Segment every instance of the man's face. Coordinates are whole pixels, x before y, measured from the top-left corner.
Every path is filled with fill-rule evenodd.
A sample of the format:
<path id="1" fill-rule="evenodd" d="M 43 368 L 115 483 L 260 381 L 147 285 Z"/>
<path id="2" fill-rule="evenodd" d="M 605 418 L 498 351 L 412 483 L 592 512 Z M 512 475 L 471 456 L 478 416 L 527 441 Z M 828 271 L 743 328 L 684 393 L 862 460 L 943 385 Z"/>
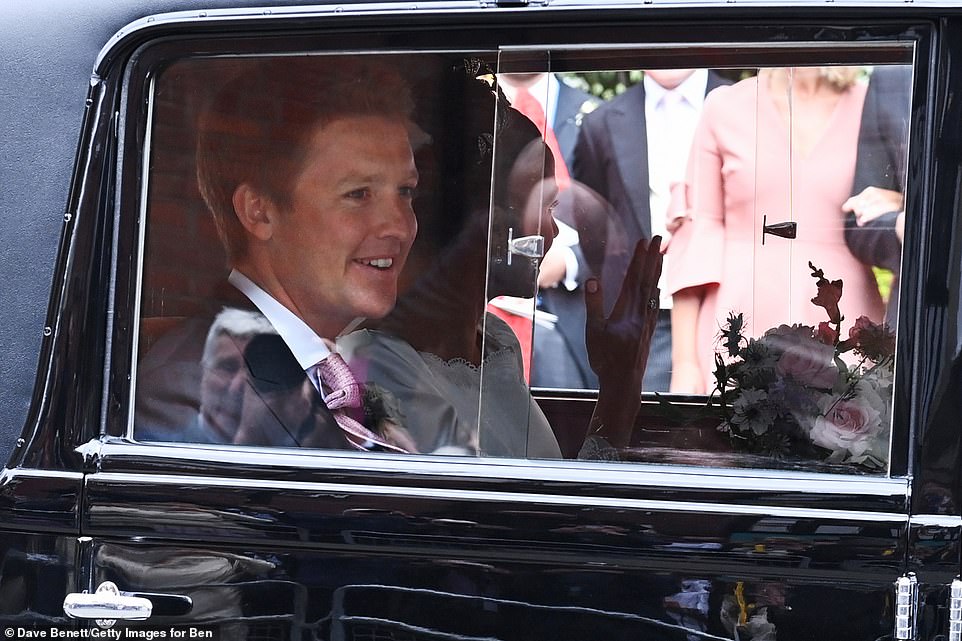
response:
<path id="1" fill-rule="evenodd" d="M 216 337 L 212 347 L 205 349 L 203 374 L 201 382 L 201 410 L 205 426 L 216 434 L 216 442 L 231 442 L 241 418 L 244 394 L 248 384 L 248 378 L 242 352 L 251 338 L 233 338 L 226 334 L 221 334 Z"/>
<path id="2" fill-rule="evenodd" d="M 311 138 L 305 161 L 293 184 L 290 208 L 277 214 L 266 250 L 279 291 L 270 292 L 307 322 L 320 336 L 335 337 L 356 317 L 381 318 L 395 306 L 400 273 L 416 234 L 417 226 L 412 204 L 418 177 L 406 127 L 402 122 L 373 116 L 339 118 L 318 128 Z"/>

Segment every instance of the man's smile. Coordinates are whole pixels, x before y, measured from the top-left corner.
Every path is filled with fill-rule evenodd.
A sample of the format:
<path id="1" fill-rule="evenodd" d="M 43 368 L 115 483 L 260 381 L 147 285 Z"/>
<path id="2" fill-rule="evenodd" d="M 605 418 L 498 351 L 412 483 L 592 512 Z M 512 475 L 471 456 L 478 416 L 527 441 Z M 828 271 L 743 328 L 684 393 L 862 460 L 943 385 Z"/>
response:
<path id="1" fill-rule="evenodd" d="M 369 259 L 359 259 L 355 261 L 365 265 L 384 270 L 389 269 L 394 265 L 394 258 L 371 258 Z"/>

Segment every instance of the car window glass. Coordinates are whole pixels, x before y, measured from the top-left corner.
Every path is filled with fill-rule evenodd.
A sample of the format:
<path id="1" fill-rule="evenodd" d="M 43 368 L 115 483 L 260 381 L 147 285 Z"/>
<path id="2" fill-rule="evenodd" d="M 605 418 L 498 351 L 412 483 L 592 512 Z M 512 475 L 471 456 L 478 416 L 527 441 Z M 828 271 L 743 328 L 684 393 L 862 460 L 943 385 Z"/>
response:
<path id="1" fill-rule="evenodd" d="M 140 293 L 130 433 L 136 440 L 409 453 L 662 462 L 885 473 L 889 457 L 895 330 L 912 72 L 910 47 L 818 48 L 790 45 L 754 52 L 722 47 L 710 54 L 659 49 L 285 56 L 187 57 L 165 66 L 151 83 Z M 630 376 L 604 376 L 621 395 L 641 394 L 640 412 L 611 412 L 625 424 L 600 428 L 595 408 L 600 352 L 617 361 L 620 342 L 590 355 L 584 329 L 591 321 L 607 341 L 616 317 L 655 326 L 636 393 L 625 389 Z M 660 235 L 664 258 L 658 290 L 637 301 L 623 292 L 637 243 Z M 400 98 L 383 106 L 347 77 L 368 77 Z M 358 100 L 330 105 L 337 84 Z M 584 303 L 586 288 L 597 292 L 598 308 L 589 316 Z M 641 310 L 634 320 L 616 311 Z"/>
<path id="2" fill-rule="evenodd" d="M 183 59 L 168 66 L 153 83 L 142 294 L 132 430 L 138 440 L 408 452 L 434 451 L 443 445 L 458 453 L 475 453 L 478 435 L 453 428 L 461 419 L 429 401 L 446 375 L 434 366 L 459 359 L 462 343 L 447 312 L 458 307 L 461 287 L 483 294 L 486 227 L 497 95 L 483 55 L 262 56 Z M 460 255 L 468 247 L 481 253 L 482 263 L 469 270 Z M 478 384 L 474 381 L 474 399 L 458 409 L 476 422 Z M 402 408 L 411 393 L 425 414 Z M 456 275 L 457 281 L 444 283 L 439 276 Z"/>
<path id="3" fill-rule="evenodd" d="M 578 121 L 579 137 L 563 159 L 571 168 L 569 184 L 561 189 L 554 215 L 576 231 L 584 280 L 570 288 L 557 279 L 529 283 L 529 298 L 535 305 L 528 382 L 538 389 L 563 455 L 616 460 L 885 473 L 889 462 L 895 343 L 911 80 L 908 50 L 860 59 L 847 52 L 786 47 L 778 55 L 791 66 L 756 65 L 775 55 L 760 53 L 723 68 L 614 68 L 599 66 L 631 57 L 617 52 L 565 52 L 540 72 L 575 96 L 554 123 L 561 130 L 569 118 Z M 591 318 L 584 315 L 585 283 L 596 278 L 604 294 L 604 324 L 623 322 L 616 302 L 638 286 L 625 281 L 635 246 L 658 234 L 666 246 L 658 294 L 648 300 L 658 316 L 640 392 L 648 399 L 636 424 L 598 429 L 589 404 L 571 412 L 582 389 L 598 389 L 603 357 L 592 361 Z M 530 67 L 519 72 L 515 63 L 500 79 L 534 84 Z M 631 434 L 625 443 L 593 442 L 592 434 Z M 532 415 L 529 430 L 539 430 L 539 417 Z M 577 321 L 568 311 L 579 305 Z"/>

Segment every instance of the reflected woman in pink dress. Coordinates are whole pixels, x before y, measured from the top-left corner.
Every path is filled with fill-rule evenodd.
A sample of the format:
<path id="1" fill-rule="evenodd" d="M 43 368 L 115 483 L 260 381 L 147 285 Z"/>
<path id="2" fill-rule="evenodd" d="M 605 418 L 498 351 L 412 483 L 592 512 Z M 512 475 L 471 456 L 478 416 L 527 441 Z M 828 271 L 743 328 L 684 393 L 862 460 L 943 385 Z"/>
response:
<path id="1" fill-rule="evenodd" d="M 857 66 L 764 69 L 758 75 L 718 89 L 707 97 L 690 154 L 686 182 L 675 189 L 675 210 L 682 210 L 683 225 L 675 232 L 666 261 L 669 289 L 674 295 L 672 392 L 705 393 L 711 390 L 713 361 L 719 330 L 731 311 L 745 314 L 746 335 L 755 336 L 782 323 L 815 324 L 825 319 L 824 311 L 809 302 L 816 292 L 808 263 L 813 262 L 831 278 L 845 281 L 841 309 L 849 324 L 862 314 L 881 322 L 884 307 L 871 271 L 852 255 L 845 245 L 843 204 L 852 190 L 859 124 L 867 86 Z M 768 223 L 796 221 L 797 239 L 789 240 L 768 235 L 762 245 L 763 216 Z"/>

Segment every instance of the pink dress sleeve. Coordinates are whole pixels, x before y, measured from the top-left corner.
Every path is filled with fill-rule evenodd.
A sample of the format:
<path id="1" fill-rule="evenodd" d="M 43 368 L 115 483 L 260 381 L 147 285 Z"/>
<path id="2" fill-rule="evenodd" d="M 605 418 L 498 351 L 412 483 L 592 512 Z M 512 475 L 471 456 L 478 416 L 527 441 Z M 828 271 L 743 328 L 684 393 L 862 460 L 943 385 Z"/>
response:
<path id="1" fill-rule="evenodd" d="M 693 139 L 684 183 L 676 185 L 672 193 L 671 213 L 676 216 L 683 210 L 689 219 L 673 234 L 666 257 L 666 279 L 668 291 L 673 294 L 685 288 L 720 283 L 723 268 L 725 231 L 721 152 L 717 133 L 719 112 L 718 103 L 723 103 L 729 87 L 720 87 L 706 97 L 702 114 Z"/>

